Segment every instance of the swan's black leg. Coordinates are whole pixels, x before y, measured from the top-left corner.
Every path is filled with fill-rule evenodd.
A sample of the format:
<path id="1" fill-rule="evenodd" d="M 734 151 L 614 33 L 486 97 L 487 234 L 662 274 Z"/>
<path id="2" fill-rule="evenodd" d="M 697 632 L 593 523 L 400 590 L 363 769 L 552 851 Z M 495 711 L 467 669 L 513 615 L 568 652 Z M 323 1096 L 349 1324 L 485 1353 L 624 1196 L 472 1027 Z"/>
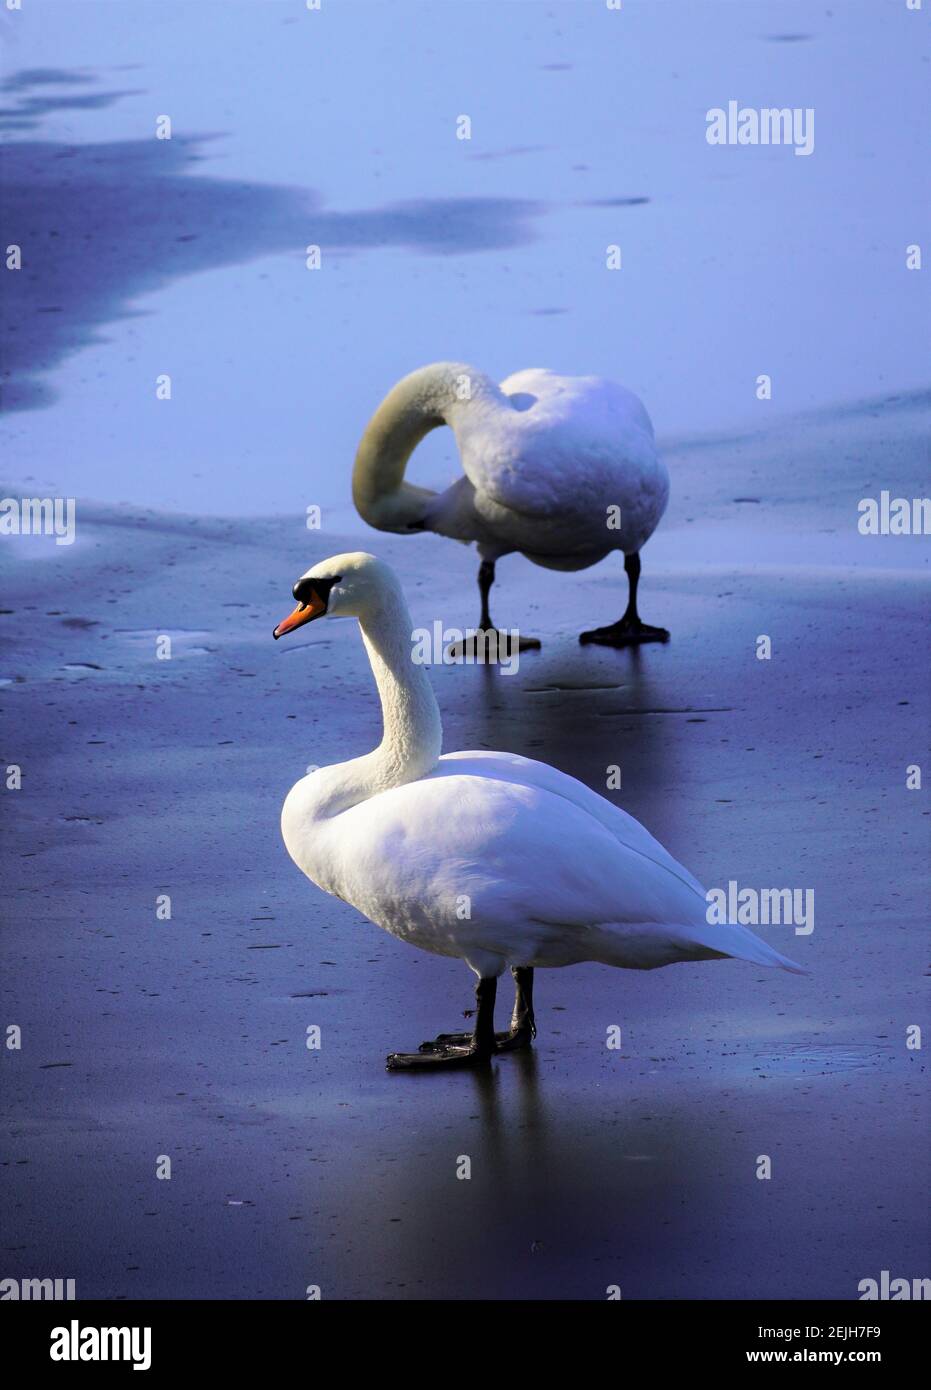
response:
<path id="1" fill-rule="evenodd" d="M 489 601 L 490 591 L 495 579 L 495 561 L 482 560 L 479 569 L 478 579 L 481 601 L 480 629 L 484 631 L 492 630 L 493 624 L 490 614 Z"/>
<path id="2" fill-rule="evenodd" d="M 499 651 L 508 656 L 514 651 L 512 634 L 496 629 L 491 619 L 489 603 L 490 592 L 495 579 L 495 561 L 481 560 L 478 576 L 481 605 L 479 636 L 467 637 L 462 641 L 451 644 L 448 650 L 451 657 L 460 658 L 470 657 L 474 660 L 479 654 L 479 642 L 485 655 L 484 659 L 494 661 Z M 516 651 L 540 649 L 540 639 L 518 636 Z"/>
<path id="3" fill-rule="evenodd" d="M 622 618 L 613 624 L 580 634 L 579 642 L 618 647 L 637 645 L 649 642 L 668 642 L 670 633 L 665 629 L 644 624 L 639 617 L 637 609 L 637 591 L 641 568 L 639 553 L 625 555 L 624 566 L 628 578 L 629 598 L 627 608 Z"/>
<path id="4" fill-rule="evenodd" d="M 529 1046 L 532 1039 L 536 1037 L 536 1029 L 533 1005 L 533 979 L 534 973 L 532 967 L 512 967 L 512 973 L 516 985 L 514 1009 L 512 1014 L 509 1045 L 513 1048 Z"/>
<path id="5" fill-rule="evenodd" d="M 494 1013 L 497 979 L 492 977 L 479 980 L 476 988 L 477 1010 L 474 1032 L 466 1036 L 463 1044 L 444 1043 L 431 1050 L 411 1054 L 395 1053 L 389 1055 L 386 1060 L 387 1070 L 487 1066 L 496 1049 L 494 1026 Z"/>
<path id="6" fill-rule="evenodd" d="M 515 1050 L 529 1047 L 536 1033 L 533 1005 L 533 967 L 511 967 L 516 986 L 514 1007 L 509 1031 L 494 1034 L 497 1051 Z M 440 1034 L 436 1039 L 424 1042 L 419 1051 L 427 1053 L 453 1046 L 462 1046 L 468 1043 L 472 1035 L 465 1033 Z"/>

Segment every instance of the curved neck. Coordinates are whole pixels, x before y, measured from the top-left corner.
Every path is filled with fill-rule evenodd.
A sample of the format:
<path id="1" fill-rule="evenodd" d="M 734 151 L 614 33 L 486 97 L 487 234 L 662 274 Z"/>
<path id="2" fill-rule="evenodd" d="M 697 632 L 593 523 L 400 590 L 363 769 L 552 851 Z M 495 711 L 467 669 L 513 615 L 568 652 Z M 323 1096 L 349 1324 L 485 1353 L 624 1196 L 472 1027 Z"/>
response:
<path id="1" fill-rule="evenodd" d="M 465 364 L 443 362 L 421 368 L 402 379 L 384 399 L 367 426 L 356 453 L 352 484 L 354 504 L 365 521 L 380 530 L 407 532 L 422 524 L 427 503 L 436 495 L 433 491 L 404 482 L 404 475 L 410 455 L 427 433 L 445 423 L 455 427 L 457 415 L 478 399 L 505 399 L 499 389 L 486 375 Z"/>
<path id="2" fill-rule="evenodd" d="M 432 769 L 440 755 L 442 747 L 442 724 L 438 705 L 425 667 L 413 661 L 410 614 L 403 596 L 399 592 L 386 595 L 376 612 L 360 620 L 363 641 L 368 654 L 381 702 L 384 730 L 381 744 L 369 757 L 380 790 L 416 780 Z"/>
<path id="3" fill-rule="evenodd" d="M 314 799 L 314 816 L 329 817 L 389 789 L 420 779 L 434 767 L 442 751 L 442 724 L 439 710 L 426 669 L 412 660 L 411 619 L 402 593 L 386 593 L 375 611 L 359 621 L 362 635 L 378 690 L 383 718 L 383 739 L 370 754 L 322 770 L 316 774 L 318 791 Z"/>

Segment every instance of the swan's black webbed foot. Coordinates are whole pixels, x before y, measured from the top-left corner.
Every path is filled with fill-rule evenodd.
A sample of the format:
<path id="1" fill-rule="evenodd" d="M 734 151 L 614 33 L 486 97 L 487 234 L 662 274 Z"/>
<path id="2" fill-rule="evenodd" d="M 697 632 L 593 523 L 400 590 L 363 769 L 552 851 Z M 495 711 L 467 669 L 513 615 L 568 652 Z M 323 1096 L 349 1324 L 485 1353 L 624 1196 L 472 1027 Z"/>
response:
<path id="1" fill-rule="evenodd" d="M 477 628 L 472 630 L 462 641 L 452 643 L 445 654 L 451 661 L 466 661 L 493 664 L 502 660 L 508 660 L 519 652 L 538 649 L 542 646 L 539 639 L 518 635 L 514 637 L 511 633 L 497 629 L 490 615 L 489 597 L 495 574 L 495 564 L 493 560 L 483 559 L 480 565 L 478 579 L 481 598 L 481 614 Z"/>
<path id="2" fill-rule="evenodd" d="M 494 1031 L 494 1009 L 497 985 L 497 977 L 481 978 L 476 986 L 477 1012 L 474 1033 L 450 1035 L 446 1038 L 438 1038 L 434 1044 L 413 1054 L 393 1053 L 386 1058 L 387 1070 L 415 1070 L 453 1068 L 487 1068 L 496 1050 L 496 1037 Z M 454 1036 L 461 1041 L 450 1041 Z"/>
<path id="3" fill-rule="evenodd" d="M 533 1006 L 533 967 L 516 966 L 511 971 L 515 984 L 515 999 L 510 1028 L 507 1032 L 492 1033 L 493 1014 L 489 1012 L 488 997 L 489 982 L 483 981 L 477 991 L 479 1010 L 475 1033 L 445 1033 L 421 1044 L 420 1054 L 428 1057 L 455 1049 L 477 1045 L 479 1037 L 488 1037 L 492 1052 L 502 1052 L 529 1048 L 536 1035 L 536 1030 Z M 494 996 L 492 991 L 491 1010 Z"/>
<path id="4" fill-rule="evenodd" d="M 671 635 L 666 629 L 645 624 L 638 618 L 631 619 L 626 616 L 613 624 L 593 630 L 581 633 L 579 639 L 581 644 L 596 644 L 620 648 L 652 642 L 667 643 Z"/>
<path id="5" fill-rule="evenodd" d="M 466 661 L 493 664 L 503 660 L 508 660 L 517 652 L 540 649 L 541 643 L 539 639 L 517 635 L 516 641 L 512 633 L 491 627 L 484 627 L 475 630 L 473 634 L 451 644 L 446 651 L 446 656 L 452 661 Z"/>
<path id="6" fill-rule="evenodd" d="M 528 1025 L 511 1029 L 507 1032 L 499 1032 L 495 1034 L 495 1051 L 500 1052 L 530 1048 L 536 1030 Z M 419 1048 L 421 1053 L 429 1053 L 442 1050 L 446 1048 L 466 1045 L 472 1038 L 472 1034 L 464 1033 L 439 1034 L 436 1039 L 424 1041 Z"/>
<path id="7" fill-rule="evenodd" d="M 391 1053 L 386 1059 L 386 1069 L 390 1070 L 458 1068 L 477 1068 L 489 1066 L 494 1051 L 486 1046 L 478 1046 L 472 1034 L 467 1034 L 468 1044 L 463 1046 L 449 1044 L 439 1045 L 429 1051 L 422 1050 L 412 1054 L 402 1053 Z"/>
<path id="8" fill-rule="evenodd" d="M 670 633 L 665 629 L 644 624 L 639 617 L 637 607 L 637 595 L 641 566 L 639 552 L 625 555 L 624 566 L 628 581 L 628 606 L 621 619 L 610 625 L 581 633 L 579 639 L 581 644 L 596 644 L 620 648 L 652 642 L 669 642 Z"/>

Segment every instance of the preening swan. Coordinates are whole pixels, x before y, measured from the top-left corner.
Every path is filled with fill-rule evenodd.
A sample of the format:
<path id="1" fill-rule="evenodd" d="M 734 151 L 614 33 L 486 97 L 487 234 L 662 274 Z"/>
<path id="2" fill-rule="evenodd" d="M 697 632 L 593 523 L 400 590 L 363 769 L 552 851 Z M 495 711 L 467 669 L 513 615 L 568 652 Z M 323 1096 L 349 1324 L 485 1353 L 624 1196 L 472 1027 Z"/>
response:
<path id="1" fill-rule="evenodd" d="M 424 529 L 465 542 L 476 542 L 480 556 L 481 630 L 493 629 L 488 599 L 499 557 L 518 551 L 538 565 L 557 570 L 582 570 L 620 549 L 628 579 L 628 605 L 618 622 L 582 633 L 579 641 L 619 647 L 669 639 L 667 630 L 643 624 L 636 609 L 641 549 L 662 517 L 669 495 L 668 471 L 656 452 L 651 421 L 640 399 L 617 383 L 596 377 L 564 377 L 543 369 L 521 370 L 498 386 L 484 373 L 464 364 L 443 362 L 426 366 L 406 376 L 389 392 L 368 424 L 356 454 L 353 477 L 353 501 L 362 518 L 377 529 L 404 533 Z M 464 476 L 440 494 L 403 481 L 410 453 L 429 431 L 447 423 L 455 433 Z M 540 646 L 538 640 L 523 638 L 521 648 Z"/>
<path id="2" fill-rule="evenodd" d="M 633 969 L 650 969 L 680 961 L 734 957 L 803 974 L 800 968 L 739 925 L 708 925 L 703 888 L 639 822 L 574 779 L 545 764 L 506 752 L 475 751 L 441 754 L 442 730 L 439 711 L 426 670 L 412 660 L 411 620 L 399 581 L 389 566 L 365 552 L 334 556 L 310 568 L 293 587 L 298 607 L 273 630 L 276 638 L 325 615 L 357 617 L 381 700 L 384 730 L 381 744 L 369 754 L 315 771 L 295 784 L 284 802 L 280 828 L 294 863 L 320 888 L 344 900 L 395 936 L 427 951 L 463 959 L 478 977 L 476 1025 L 473 1034 L 442 1034 L 413 1054 L 390 1054 L 388 1069 L 480 1065 L 496 1051 L 527 1045 L 534 1034 L 533 969 L 591 961 Z M 510 1031 L 496 1035 L 493 1020 L 497 977 L 509 966 L 517 984 Z"/>

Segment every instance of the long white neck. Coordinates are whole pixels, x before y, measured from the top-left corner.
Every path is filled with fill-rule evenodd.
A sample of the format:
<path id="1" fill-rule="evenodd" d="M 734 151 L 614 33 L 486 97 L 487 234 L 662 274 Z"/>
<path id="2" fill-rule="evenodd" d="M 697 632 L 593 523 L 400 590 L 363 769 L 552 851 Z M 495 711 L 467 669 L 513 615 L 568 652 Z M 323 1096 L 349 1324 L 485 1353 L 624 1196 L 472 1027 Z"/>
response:
<path id="1" fill-rule="evenodd" d="M 359 621 L 362 635 L 379 692 L 384 731 L 381 743 L 371 754 L 321 770 L 314 778 L 314 786 L 319 789 L 313 810 L 314 816 L 332 816 L 379 793 L 421 778 L 433 768 L 442 750 L 442 727 L 439 709 L 425 668 L 412 660 L 411 619 L 403 596 L 399 590 L 384 594 L 376 610 Z"/>
<path id="2" fill-rule="evenodd" d="M 428 432 L 446 423 L 455 428 L 457 419 L 477 402 L 506 401 L 498 386 L 488 376 L 463 363 L 441 362 L 416 370 L 401 380 L 384 399 L 367 426 L 357 452 L 353 475 L 353 499 L 357 510 L 366 522 L 380 530 L 405 532 L 422 522 L 426 504 L 436 495 L 433 491 L 404 482 L 404 473 L 411 454 Z"/>
<path id="3" fill-rule="evenodd" d="M 382 788 L 414 781 L 432 768 L 441 754 L 442 726 L 440 713 L 425 666 L 412 661 L 411 618 L 404 597 L 398 592 L 386 596 L 376 613 L 363 619 L 360 624 L 380 698 L 384 728 L 382 742 L 371 756 Z"/>

